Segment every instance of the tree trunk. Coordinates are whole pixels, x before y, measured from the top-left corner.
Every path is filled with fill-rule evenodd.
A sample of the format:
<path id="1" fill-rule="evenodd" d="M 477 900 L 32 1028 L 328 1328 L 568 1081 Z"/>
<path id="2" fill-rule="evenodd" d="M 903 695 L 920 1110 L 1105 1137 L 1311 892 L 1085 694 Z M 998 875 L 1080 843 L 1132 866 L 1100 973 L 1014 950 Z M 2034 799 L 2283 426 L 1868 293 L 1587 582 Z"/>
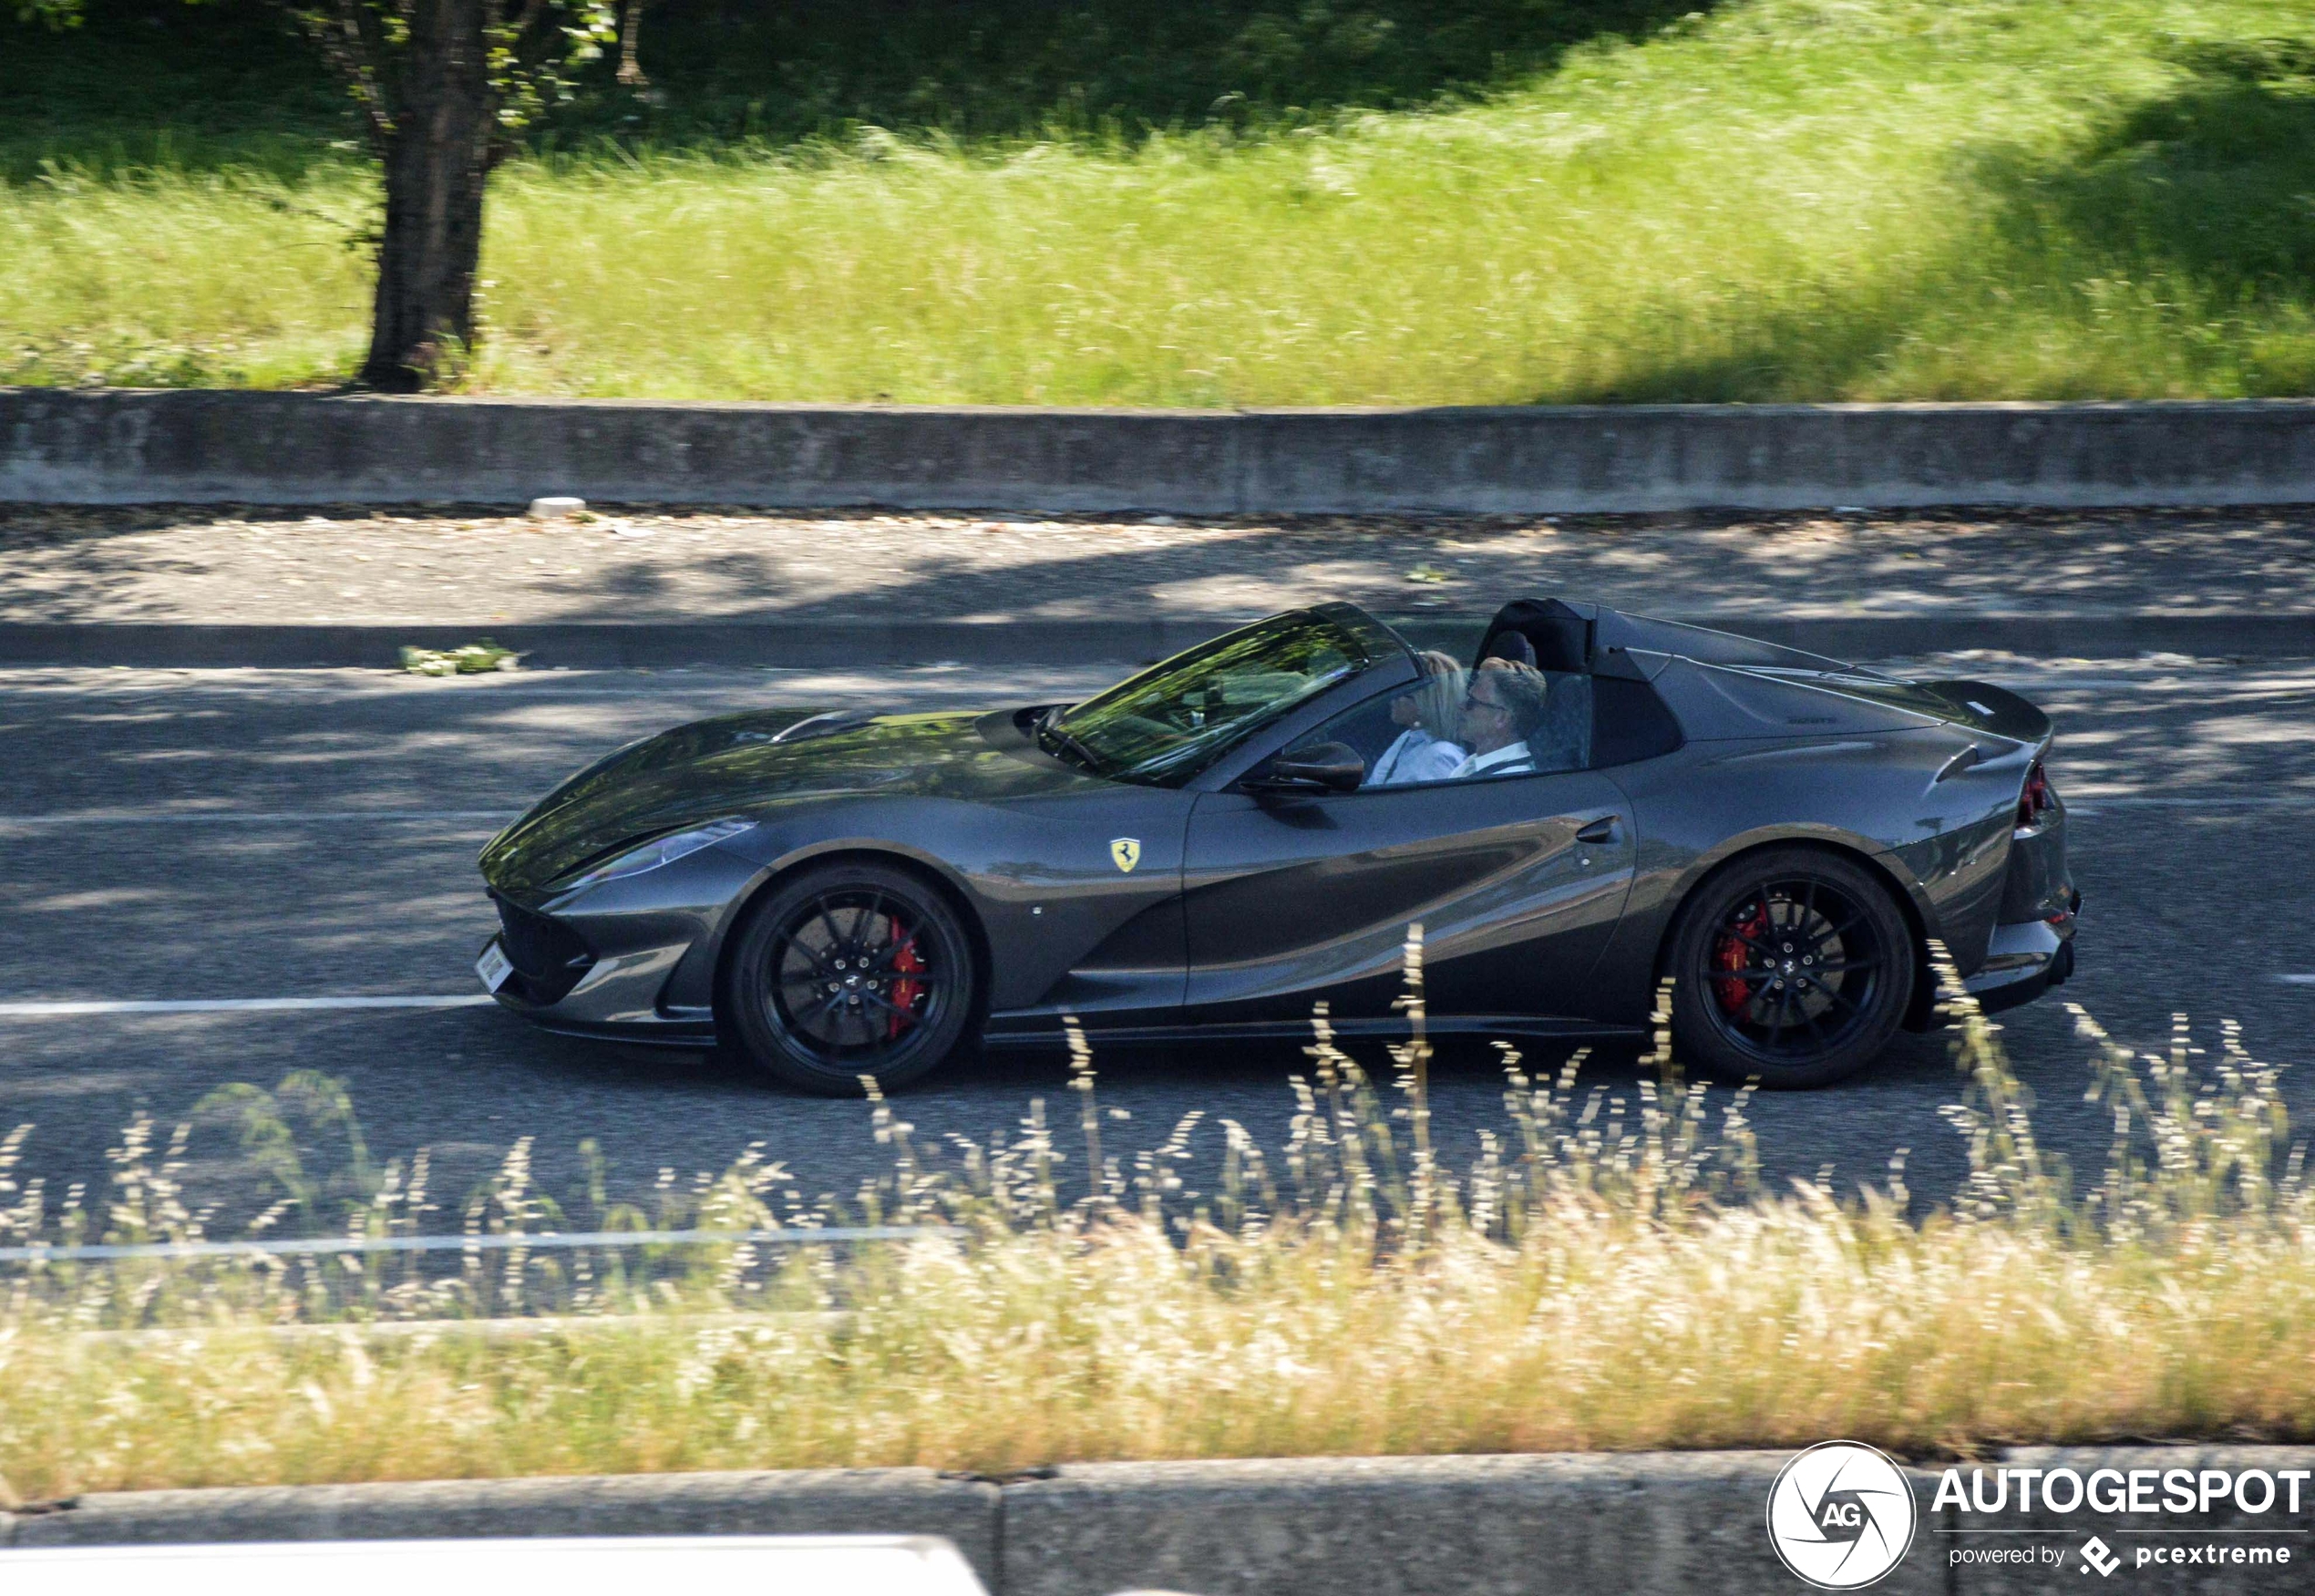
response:
<path id="1" fill-rule="evenodd" d="M 473 292 L 478 265 L 484 191 L 493 126 L 491 95 L 483 36 L 484 0 L 414 0 L 400 94 L 385 155 L 386 214 L 378 252 L 373 343 L 359 380 L 385 391 L 413 392 L 445 374 L 473 342 Z"/>

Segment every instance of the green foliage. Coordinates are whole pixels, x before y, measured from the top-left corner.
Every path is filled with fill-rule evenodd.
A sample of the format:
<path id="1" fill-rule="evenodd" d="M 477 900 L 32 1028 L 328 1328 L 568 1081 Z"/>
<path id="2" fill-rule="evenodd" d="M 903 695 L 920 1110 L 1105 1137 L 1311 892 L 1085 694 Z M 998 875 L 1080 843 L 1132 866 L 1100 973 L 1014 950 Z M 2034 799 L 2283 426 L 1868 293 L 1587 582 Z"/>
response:
<path id="1" fill-rule="evenodd" d="M 326 1195 L 367 1197 L 376 1188 L 379 1173 L 372 1164 L 351 1100 L 339 1080 L 314 1070 L 293 1070 L 272 1093 L 248 1083 L 232 1083 L 207 1093 L 194 1107 L 190 1123 L 233 1127 L 241 1158 L 262 1194 L 277 1200 L 275 1213 L 295 1212 L 306 1230 L 333 1220 L 318 1207 Z M 300 1148 L 314 1148 L 324 1138 L 330 1143 L 327 1177 L 310 1175 Z"/>
<path id="2" fill-rule="evenodd" d="M 787 400 L 1180 405 L 2303 395 L 2315 384 L 2315 15 L 2291 0 L 2114 0 L 2096 7 L 2015 0 L 1748 0 L 1631 44 L 1596 42 L 1467 105 L 1382 112 L 1315 109 L 1258 138 L 1225 122 L 1125 139 L 1059 130 L 1015 139 L 873 129 L 781 147 L 613 148 L 551 122 L 548 148 L 495 179 L 484 254 L 483 337 L 464 381 L 484 391 Z M 1 106 L 0 381 L 272 385 L 336 381 L 358 357 L 369 283 L 356 238 L 372 218 L 371 177 L 350 152 L 266 133 L 256 77 L 215 79 L 184 124 L 246 131 L 197 139 L 170 126 L 106 140 L 132 104 L 125 93 L 68 129 L 87 161 L 33 160 L 25 118 Z M 674 11 L 643 60 L 678 116 L 680 31 Z M 347 131 L 325 93 L 314 126 Z"/>
<path id="3" fill-rule="evenodd" d="M 139 170 L 262 171 L 289 179 L 355 149 L 361 132 L 344 93 L 279 15 L 252 0 L 229 0 L 196 6 L 180 0 L 100 0 L 70 34 L 0 25 L 0 46 L 10 57 L 11 69 L 0 72 L 0 181 L 28 183 L 51 164 L 106 174 Z"/>
<path id="4" fill-rule="evenodd" d="M 276 164 L 282 142 L 314 148 L 391 125 L 411 37 L 409 16 L 397 0 L 351 0 L 343 5 L 295 0 L 18 0 L 18 20 L 46 29 L 7 40 L 28 68 L 0 86 L 0 161 L 22 173 L 49 161 L 102 165 L 113 151 L 151 148 L 164 164 L 176 165 L 175 128 L 201 129 L 189 147 L 215 149 L 215 160 Z M 510 137 L 530 129 L 553 108 L 573 103 L 580 81 L 618 34 L 614 0 L 545 0 L 517 8 L 484 41 L 499 122 Z M 201 112 L 225 108 L 222 124 Z"/>
<path id="5" fill-rule="evenodd" d="M 1201 0 L 1198 5 L 1154 5 L 1137 0 L 653 0 L 641 30 L 646 84 L 621 86 L 604 52 L 614 19 L 610 5 L 573 5 L 582 46 L 529 107 L 534 144 L 564 148 L 606 139 L 661 147 L 843 136 L 861 126 L 940 131 L 959 139 L 1075 134 L 1137 138 L 1152 129 L 1218 124 L 1241 130 L 1299 122 L 1337 108 L 1419 105 L 1515 83 L 1554 64 L 1570 45 L 1610 34 L 1635 37 L 1714 0 Z M 85 162 L 81 139 L 138 141 L 166 107 L 185 125 L 261 139 L 293 130 L 318 145 L 355 130 L 319 60 L 304 46 L 283 49 L 283 13 L 306 7 L 267 0 L 28 0 L 87 25 L 70 38 L 15 38 L 34 66 L 24 85 L 0 90 L 0 148 Z"/>
<path id="6" fill-rule="evenodd" d="M 409 674 L 434 677 L 513 671 L 520 668 L 520 654 L 487 640 L 440 651 L 406 644 L 397 651 L 403 669 Z"/>
<path id="7" fill-rule="evenodd" d="M 1154 5 L 1144 0 L 799 0 L 751 5 L 723 0 L 666 0 L 653 8 L 642 38 L 642 62 L 656 92 L 626 96 L 598 74 L 599 96 L 574 108 L 560 132 L 623 131 L 663 144 L 837 134 L 862 125 L 940 130 L 962 140 L 1067 133 L 1137 138 L 1156 129 L 1291 124 L 1335 108 L 1412 106 L 1512 84 L 1555 64 L 1571 44 L 1605 36 L 1638 36 L 1714 0 L 1202 0 L 1196 5 Z"/>

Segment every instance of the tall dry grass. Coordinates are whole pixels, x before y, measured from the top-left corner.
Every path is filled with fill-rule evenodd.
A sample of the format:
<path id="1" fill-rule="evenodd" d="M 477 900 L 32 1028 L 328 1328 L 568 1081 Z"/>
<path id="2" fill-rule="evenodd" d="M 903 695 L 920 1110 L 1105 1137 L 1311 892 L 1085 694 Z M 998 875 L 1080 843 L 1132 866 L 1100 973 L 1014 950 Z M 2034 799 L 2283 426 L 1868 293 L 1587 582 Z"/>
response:
<path id="1" fill-rule="evenodd" d="M 1080 1111 L 1065 1138 L 1034 1110 L 1013 1142 L 931 1158 L 892 1103 L 871 1106 L 891 1173 L 852 1213 L 779 1211 L 774 1171 L 746 1158 L 682 1218 L 716 1230 L 866 1218 L 934 1227 L 918 1241 L 785 1251 L 723 1247 L 665 1267 L 622 1255 L 478 1255 L 439 1273 L 356 1260 L 15 1267 L 0 1306 L 0 1474 L 25 1498 L 137 1487 L 892 1463 L 999 1471 L 1064 1459 L 1795 1445 L 1838 1434 L 1909 1453 L 1966 1452 L 1990 1443 L 2168 1436 L 2315 1436 L 2315 1220 L 2270 1066 L 2248 1055 L 2231 1027 L 2207 1065 L 2182 1027 L 2169 1054 L 2135 1058 L 2083 1017 L 2087 1090 L 2114 1115 L 2114 1153 L 2101 1180 L 2078 1193 L 2041 1154 L 1996 1035 L 1965 999 L 1953 999 L 1965 1092 L 1950 1111 L 1972 1171 L 1949 1202 L 1916 1205 L 1901 1183 L 1847 1199 L 1816 1186 L 1763 1189 L 1745 1121 L 1746 1095 L 1687 1084 L 1659 1052 L 1660 1077 L 1622 1092 L 1586 1084 L 1580 1057 L 1542 1081 L 1507 1046 L 1505 1117 L 1466 1169 L 1451 1174 L 1428 1142 L 1420 1031 L 1380 1086 L 1319 1026 L 1288 1144 L 1274 1160 L 1230 1122 L 1219 1189 L 1193 1200 L 1179 1177 L 1193 1131 L 1127 1160 L 1103 1149 L 1089 1058 L 1079 1059 Z M 143 1128 L 124 1146 L 107 1217 L 46 1213 L 11 1142 L 0 1176 L 9 1238 L 200 1236 L 173 1155 Z M 389 1164 L 342 1221 L 359 1233 L 407 1229 L 427 1204 L 423 1171 Z M 520 1148 L 499 1180 L 468 1201 L 469 1232 L 545 1229 Z M 1063 1195 L 1065 1157 L 1098 1175 Z"/>

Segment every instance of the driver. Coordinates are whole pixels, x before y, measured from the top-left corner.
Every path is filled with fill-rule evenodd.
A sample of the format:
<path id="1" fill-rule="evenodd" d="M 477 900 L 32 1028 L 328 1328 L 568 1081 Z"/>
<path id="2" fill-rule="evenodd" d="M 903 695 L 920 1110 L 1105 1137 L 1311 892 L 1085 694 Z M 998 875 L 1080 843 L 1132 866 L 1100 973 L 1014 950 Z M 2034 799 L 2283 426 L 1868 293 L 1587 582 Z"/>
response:
<path id="1" fill-rule="evenodd" d="M 1455 740 L 1466 674 L 1454 658 L 1438 651 L 1425 651 L 1415 655 L 1423 679 L 1391 704 L 1391 719 L 1403 729 L 1378 757 L 1363 786 L 1374 787 L 1426 783 L 1448 778 L 1465 759 L 1466 750 Z"/>
<path id="2" fill-rule="evenodd" d="M 1464 699 L 1460 729 L 1463 739 L 1472 751 L 1450 774 L 1453 780 L 1489 776 L 1534 773 L 1536 767 L 1528 739 L 1543 725 L 1548 695 L 1548 681 L 1533 665 L 1492 659 L 1472 675 Z"/>

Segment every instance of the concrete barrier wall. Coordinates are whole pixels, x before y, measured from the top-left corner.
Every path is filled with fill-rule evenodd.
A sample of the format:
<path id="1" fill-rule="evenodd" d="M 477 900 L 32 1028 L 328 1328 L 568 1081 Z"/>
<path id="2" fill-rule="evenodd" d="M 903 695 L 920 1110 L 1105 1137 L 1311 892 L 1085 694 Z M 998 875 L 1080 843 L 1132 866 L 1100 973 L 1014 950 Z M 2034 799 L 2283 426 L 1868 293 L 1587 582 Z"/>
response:
<path id="1" fill-rule="evenodd" d="M 1770 1487 L 1787 1453 L 1674 1453 L 1066 1466 L 1052 1480 L 1023 1482 L 1004 1493 L 1004 1596 L 1096 1596 L 1139 1588 L 1227 1596 L 1518 1596 L 1539 1592 L 1628 1596 L 1785 1596 L 1804 1587 L 1780 1563 L 1764 1529 Z M 1933 1596 L 1948 1588 L 1941 1559 L 1919 1557 L 1918 1549 L 1876 1589 L 1896 1596 Z M 1916 1480 L 1925 1506 L 1935 1479 Z"/>
<path id="2" fill-rule="evenodd" d="M 1878 406 L 1675 406 L 1211 412 L 1075 411 L 417 398 L 197 391 L 133 392 L 0 389 L 0 500 L 40 502 L 509 503 L 556 492 L 602 501 L 1272 513 L 1419 511 L 1529 512 L 1955 504 L 2034 506 L 2315 502 L 2315 402 Z"/>
<path id="3" fill-rule="evenodd" d="M 0 1516 L 0 1546 L 33 1547 L 524 1537 L 919 1533 L 943 1537 L 954 1543 L 993 1591 L 1002 1577 L 996 1537 L 1001 1493 L 992 1483 L 943 1478 L 929 1468 L 813 1470 L 232 1488 L 93 1494 L 45 1512 Z"/>
<path id="4" fill-rule="evenodd" d="M 42 1513 L 0 1514 L 0 1547 L 509 1536 L 837 1533 L 931 1533 L 954 1541 L 996 1596 L 1102 1596 L 1134 1589 L 1217 1596 L 1505 1596 L 1535 1591 L 1559 1596 L 1784 1596 L 1803 1587 L 1777 1560 L 1765 1531 L 1769 1490 L 1786 1452 L 1701 1452 L 1074 1465 L 1004 1484 L 913 1469 L 835 1470 L 93 1494 Z M 2315 1551 L 2308 1512 L 2247 1515 L 2224 1503 L 2189 1520 L 2101 1519 L 2095 1512 L 2001 1516 L 1935 1507 L 1936 1469 L 1911 1470 L 1921 1522 L 1909 1556 L 1874 1589 L 1904 1596 L 1989 1596 L 2091 1585 L 2074 1561 L 2094 1533 L 2125 1557 L 2131 1590 L 2260 1595 L 2307 1591 Z M 2077 1470 L 2310 1470 L 2315 1447 L 2184 1447 L 2011 1449 L 1981 1466 Z M 2149 1536 L 2176 1544 L 2289 1547 L 2291 1561 L 2248 1567 L 2135 1567 Z M 2058 1561 L 2025 1568 L 1955 1558 L 1955 1547 L 2019 1547 L 2025 1539 L 2058 1550 Z"/>

